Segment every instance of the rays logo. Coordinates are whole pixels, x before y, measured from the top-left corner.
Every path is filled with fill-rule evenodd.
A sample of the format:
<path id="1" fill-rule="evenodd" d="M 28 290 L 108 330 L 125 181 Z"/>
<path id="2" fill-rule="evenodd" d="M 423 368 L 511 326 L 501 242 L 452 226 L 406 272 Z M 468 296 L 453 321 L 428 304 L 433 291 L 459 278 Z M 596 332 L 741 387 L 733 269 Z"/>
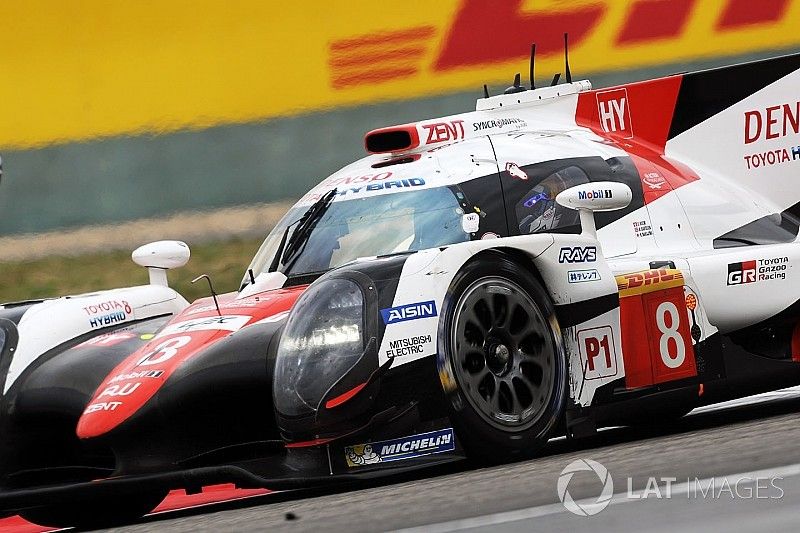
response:
<path id="1" fill-rule="evenodd" d="M 559 263 L 573 263 L 592 262 L 596 261 L 596 246 L 588 246 L 586 247 L 562 247 L 560 250 L 558 259 Z"/>
<path id="2" fill-rule="evenodd" d="M 568 464 L 562 471 L 557 482 L 557 491 L 559 499 L 567 510 L 574 514 L 581 516 L 592 516 L 599 513 L 608 506 L 613 495 L 613 481 L 608 471 L 602 464 L 590 459 L 578 459 Z M 568 486 L 575 473 L 587 470 L 595 473 L 603 485 L 602 491 L 594 502 L 583 500 L 576 502 L 569 493 Z"/>
<path id="3" fill-rule="evenodd" d="M 437 316 L 436 306 L 434 301 L 427 301 L 425 302 L 413 303 L 395 307 L 383 309 L 380 311 L 385 324 L 389 325 L 394 323 L 425 318 L 433 317 Z"/>

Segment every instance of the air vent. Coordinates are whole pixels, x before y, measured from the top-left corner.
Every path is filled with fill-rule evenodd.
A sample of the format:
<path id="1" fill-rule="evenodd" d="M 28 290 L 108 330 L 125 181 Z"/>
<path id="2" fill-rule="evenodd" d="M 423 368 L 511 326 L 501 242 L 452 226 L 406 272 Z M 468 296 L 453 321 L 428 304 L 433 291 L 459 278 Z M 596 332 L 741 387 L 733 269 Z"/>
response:
<path id="1" fill-rule="evenodd" d="M 416 126 L 412 125 L 403 126 L 374 130 L 368 133 L 365 137 L 365 144 L 366 150 L 370 153 L 376 153 L 399 152 L 419 146 L 419 137 L 417 131 Z"/>
<path id="2" fill-rule="evenodd" d="M 411 163 L 419 159 L 421 154 L 412 154 L 412 155 L 389 159 L 390 160 L 381 161 L 370 166 L 374 169 L 382 168 L 395 165 Z"/>

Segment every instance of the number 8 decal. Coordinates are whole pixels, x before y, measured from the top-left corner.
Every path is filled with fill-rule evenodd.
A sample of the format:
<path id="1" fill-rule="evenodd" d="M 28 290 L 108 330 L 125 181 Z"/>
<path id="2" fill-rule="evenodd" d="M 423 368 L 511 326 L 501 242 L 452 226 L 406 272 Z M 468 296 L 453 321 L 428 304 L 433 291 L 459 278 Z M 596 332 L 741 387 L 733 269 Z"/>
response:
<path id="1" fill-rule="evenodd" d="M 663 362 L 667 367 L 672 369 L 680 367 L 684 363 L 686 355 L 686 349 L 682 335 L 678 331 L 680 324 L 680 316 L 676 305 L 670 301 L 664 301 L 656 308 L 656 324 L 661 334 L 659 341 L 659 349 L 661 358 Z M 674 341 L 675 347 L 675 353 L 673 357 L 670 348 L 670 340 Z M 666 318 L 669 314 L 669 327 Z"/>
<path id="2" fill-rule="evenodd" d="M 146 366 L 158 364 L 165 362 L 177 354 L 178 350 L 188 344 L 191 340 L 191 336 L 182 336 L 169 339 L 161 343 L 139 360 L 136 366 Z"/>

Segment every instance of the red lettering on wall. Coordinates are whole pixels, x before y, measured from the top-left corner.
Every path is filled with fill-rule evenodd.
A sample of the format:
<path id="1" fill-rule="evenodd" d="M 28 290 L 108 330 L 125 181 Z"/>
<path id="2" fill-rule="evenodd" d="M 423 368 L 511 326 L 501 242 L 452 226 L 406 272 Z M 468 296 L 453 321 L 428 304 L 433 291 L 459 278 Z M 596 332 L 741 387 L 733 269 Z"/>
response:
<path id="1" fill-rule="evenodd" d="M 623 44 L 650 41 L 654 39 L 673 38 L 680 35 L 689 19 L 695 0 L 640 0 L 633 5 L 624 25 L 617 38 L 617 43 Z"/>
<path id="2" fill-rule="evenodd" d="M 379 32 L 332 42 L 329 49 L 329 64 L 332 76 L 332 86 L 337 89 L 358 85 L 383 82 L 415 75 L 419 70 L 419 66 L 430 40 L 435 35 L 435 28 L 429 25 L 399 30 Z"/>
<path id="3" fill-rule="evenodd" d="M 561 53 L 563 44 L 563 32 L 569 32 L 571 44 L 576 45 L 583 41 L 591 30 L 596 27 L 606 10 L 606 6 L 596 5 L 578 7 L 568 11 L 522 13 L 520 9 L 523 0 L 496 2 L 488 0 L 465 0 L 457 14 L 434 67 L 439 70 L 511 60 L 528 56 L 530 42 L 536 40 L 538 53 Z"/>
<path id="4" fill-rule="evenodd" d="M 769 22 L 775 22 L 783 18 L 786 9 L 789 3 L 789 0 L 729 0 L 718 23 L 718 29 L 729 29 L 754 24 Z"/>

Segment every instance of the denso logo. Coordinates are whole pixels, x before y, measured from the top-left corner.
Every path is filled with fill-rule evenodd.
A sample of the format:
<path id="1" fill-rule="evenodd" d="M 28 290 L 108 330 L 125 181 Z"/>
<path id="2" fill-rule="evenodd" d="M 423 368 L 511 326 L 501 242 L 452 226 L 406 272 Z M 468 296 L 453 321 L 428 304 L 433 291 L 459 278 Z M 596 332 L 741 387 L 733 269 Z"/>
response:
<path id="1" fill-rule="evenodd" d="M 591 200 L 607 198 L 612 198 L 612 191 L 608 189 L 604 190 L 584 191 L 578 191 L 578 200 Z"/>
<path id="2" fill-rule="evenodd" d="M 800 133 L 800 101 L 795 103 L 772 106 L 762 110 L 745 111 L 744 116 L 744 144 L 749 144 L 761 140 L 768 140 Z"/>
<path id="3" fill-rule="evenodd" d="M 561 247 L 559 254 L 559 263 L 571 263 L 592 262 L 596 261 L 596 246 L 588 246 L 586 247 Z"/>
<path id="4" fill-rule="evenodd" d="M 434 301 L 428 301 L 424 302 L 414 303 L 380 310 L 385 325 L 406 321 L 437 316 L 436 306 Z"/>

